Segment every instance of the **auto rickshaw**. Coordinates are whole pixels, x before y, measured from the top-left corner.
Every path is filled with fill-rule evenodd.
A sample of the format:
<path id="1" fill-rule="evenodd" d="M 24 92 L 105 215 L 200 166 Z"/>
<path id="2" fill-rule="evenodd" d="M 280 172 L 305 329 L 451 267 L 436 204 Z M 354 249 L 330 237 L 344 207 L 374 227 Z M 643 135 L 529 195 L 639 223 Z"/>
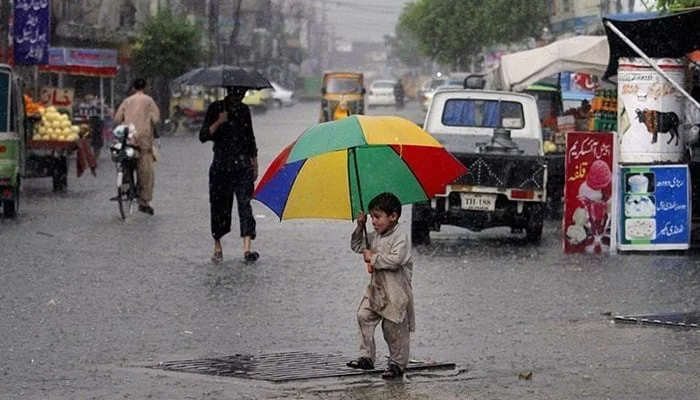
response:
<path id="1" fill-rule="evenodd" d="M 0 203 L 5 217 L 14 217 L 18 212 L 21 183 L 21 178 L 24 174 L 25 144 L 25 133 L 23 100 L 19 78 L 13 72 L 12 68 L 5 64 L 0 64 Z"/>
<path id="2" fill-rule="evenodd" d="M 322 97 L 321 111 L 319 122 L 325 122 L 340 119 L 355 114 L 364 114 L 364 98 L 365 90 L 363 84 L 363 74 L 354 72 L 326 72 L 323 78 L 323 82 L 321 91 Z"/>

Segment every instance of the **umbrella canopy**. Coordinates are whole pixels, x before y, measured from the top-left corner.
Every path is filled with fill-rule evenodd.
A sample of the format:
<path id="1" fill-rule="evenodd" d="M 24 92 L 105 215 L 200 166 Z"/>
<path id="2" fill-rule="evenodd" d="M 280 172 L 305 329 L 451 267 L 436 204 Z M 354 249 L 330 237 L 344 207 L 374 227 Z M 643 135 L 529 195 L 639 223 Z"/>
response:
<path id="1" fill-rule="evenodd" d="M 654 13 L 609 16 L 603 20 L 610 47 L 610 56 L 608 66 L 604 78 L 608 78 L 617 75 L 619 57 L 638 57 L 640 56 L 607 26 L 608 21 L 612 24 L 628 38 L 648 56 L 652 58 L 680 58 L 691 52 L 700 48 L 700 32 L 697 28 L 700 23 L 700 9 L 665 15 Z"/>
<path id="2" fill-rule="evenodd" d="M 393 192 L 403 204 L 426 201 L 445 190 L 445 186 L 467 172 L 466 168 L 440 145 L 433 137 L 410 121 L 398 117 L 354 115 L 340 120 L 315 125 L 304 132 L 296 141 L 285 148 L 270 165 L 255 190 L 254 198 L 266 205 L 281 219 L 306 218 L 352 219 L 367 206 L 372 198 L 383 192 Z"/>
<path id="3" fill-rule="evenodd" d="M 272 87 L 268 80 L 255 70 L 235 66 L 223 65 L 207 67 L 193 69 L 174 79 L 174 83 L 184 85 L 194 85 L 216 87 L 239 86 L 258 90 Z"/>

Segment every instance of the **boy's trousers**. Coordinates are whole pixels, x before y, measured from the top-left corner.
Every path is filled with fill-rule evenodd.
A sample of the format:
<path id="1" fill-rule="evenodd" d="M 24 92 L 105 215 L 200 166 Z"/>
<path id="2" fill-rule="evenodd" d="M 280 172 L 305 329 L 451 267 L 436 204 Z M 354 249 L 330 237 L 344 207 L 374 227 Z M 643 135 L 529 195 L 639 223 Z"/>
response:
<path id="1" fill-rule="evenodd" d="M 374 337 L 375 329 L 379 322 L 382 321 L 382 329 L 384 338 L 388 346 L 389 352 L 389 362 L 396 364 L 403 370 L 408 365 L 409 357 L 409 338 L 410 334 L 409 330 L 408 319 L 405 315 L 402 321 L 398 324 L 382 318 L 379 314 L 370 309 L 369 299 L 365 296 L 361 302 L 357 314 L 357 318 L 359 326 L 360 340 L 360 355 L 369 358 L 375 363 L 376 349 Z"/>

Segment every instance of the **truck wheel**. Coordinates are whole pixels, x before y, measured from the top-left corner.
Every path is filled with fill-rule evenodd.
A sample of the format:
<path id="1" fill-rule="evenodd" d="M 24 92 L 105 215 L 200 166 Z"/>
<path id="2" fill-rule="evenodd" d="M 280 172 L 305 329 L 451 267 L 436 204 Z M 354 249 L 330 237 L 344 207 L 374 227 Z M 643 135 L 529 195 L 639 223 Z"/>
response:
<path id="1" fill-rule="evenodd" d="M 427 222 L 418 220 L 419 221 L 412 221 L 411 226 L 411 236 L 412 244 L 418 245 L 430 243 L 429 227 Z"/>
<path id="2" fill-rule="evenodd" d="M 540 241 L 543 232 L 544 210 L 541 205 L 534 205 L 529 208 L 528 217 L 526 228 L 526 239 L 530 242 L 536 243 Z"/>

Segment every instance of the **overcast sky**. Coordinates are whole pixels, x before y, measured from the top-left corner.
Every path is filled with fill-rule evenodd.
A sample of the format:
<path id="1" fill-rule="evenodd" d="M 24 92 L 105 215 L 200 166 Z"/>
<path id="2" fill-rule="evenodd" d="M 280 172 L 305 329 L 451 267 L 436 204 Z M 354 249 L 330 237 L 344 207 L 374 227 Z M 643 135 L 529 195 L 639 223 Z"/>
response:
<path id="1" fill-rule="evenodd" d="M 383 36 L 387 34 L 393 35 L 396 23 L 405 3 L 411 0 L 320 0 L 326 3 L 328 21 L 336 36 L 346 40 L 378 42 L 383 42 Z M 320 7 L 320 2 L 316 1 L 317 6 Z"/>

